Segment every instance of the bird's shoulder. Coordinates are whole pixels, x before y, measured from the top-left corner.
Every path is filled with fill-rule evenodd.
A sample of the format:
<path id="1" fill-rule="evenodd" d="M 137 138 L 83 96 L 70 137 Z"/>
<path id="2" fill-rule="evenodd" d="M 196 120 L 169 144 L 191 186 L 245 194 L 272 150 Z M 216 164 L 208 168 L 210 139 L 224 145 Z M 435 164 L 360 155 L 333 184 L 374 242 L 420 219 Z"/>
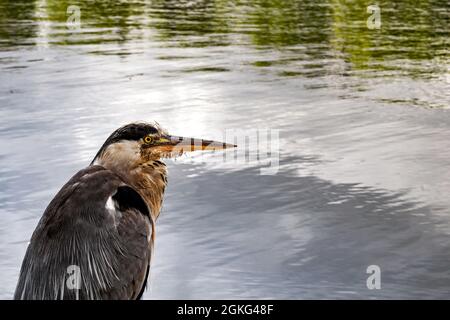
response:
<path id="1" fill-rule="evenodd" d="M 148 209 L 146 203 L 137 191 L 127 184 L 115 173 L 101 166 L 96 165 L 92 165 L 78 172 L 63 186 L 50 203 L 45 211 L 40 224 L 41 226 L 51 224 L 59 226 L 63 222 L 87 221 L 91 225 L 96 226 L 114 225 L 116 222 L 111 215 L 111 210 L 118 210 L 125 211 L 133 208 L 144 215 L 148 215 Z"/>
<path id="2" fill-rule="evenodd" d="M 46 209 L 31 239 L 23 262 L 15 297 L 26 299 L 75 299 L 74 292 L 64 289 L 67 266 L 77 265 L 85 280 L 80 291 L 80 299 L 136 298 L 141 294 L 146 282 L 148 266 L 150 262 L 153 228 L 148 209 L 146 204 L 137 191 L 128 185 L 117 175 L 101 166 L 91 166 L 76 173 L 60 190 Z"/>

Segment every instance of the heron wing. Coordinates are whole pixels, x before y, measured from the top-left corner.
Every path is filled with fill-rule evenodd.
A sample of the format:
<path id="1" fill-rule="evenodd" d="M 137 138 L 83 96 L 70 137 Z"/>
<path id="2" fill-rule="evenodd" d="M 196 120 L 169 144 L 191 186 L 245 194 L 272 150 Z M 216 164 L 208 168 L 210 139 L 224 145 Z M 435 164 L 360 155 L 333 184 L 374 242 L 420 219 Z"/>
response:
<path id="1" fill-rule="evenodd" d="M 91 166 L 75 174 L 58 193 L 48 206 L 31 238 L 22 266 L 14 299 L 135 299 L 141 296 L 146 283 L 152 248 L 153 226 L 147 205 L 138 192 L 124 182 L 114 173 L 100 166 Z"/>

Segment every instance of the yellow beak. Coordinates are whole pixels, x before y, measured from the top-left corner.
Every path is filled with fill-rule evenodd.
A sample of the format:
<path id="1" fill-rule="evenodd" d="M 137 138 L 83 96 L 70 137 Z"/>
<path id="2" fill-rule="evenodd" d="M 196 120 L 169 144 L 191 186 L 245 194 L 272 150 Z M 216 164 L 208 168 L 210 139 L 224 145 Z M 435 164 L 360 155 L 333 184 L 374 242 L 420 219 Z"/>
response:
<path id="1" fill-rule="evenodd" d="M 181 153 L 194 151 L 201 150 L 218 150 L 237 147 L 237 145 L 231 144 L 210 140 L 199 139 L 193 138 L 167 135 L 160 138 L 158 142 L 158 149 L 164 152 L 170 152 Z"/>

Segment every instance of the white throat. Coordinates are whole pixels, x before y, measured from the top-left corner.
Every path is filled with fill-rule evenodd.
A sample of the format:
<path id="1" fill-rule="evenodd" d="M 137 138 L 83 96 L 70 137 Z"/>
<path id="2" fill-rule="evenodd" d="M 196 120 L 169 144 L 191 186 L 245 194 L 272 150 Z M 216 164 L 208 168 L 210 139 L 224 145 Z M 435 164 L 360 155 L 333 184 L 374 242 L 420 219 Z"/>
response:
<path id="1" fill-rule="evenodd" d="M 140 147 L 137 141 L 131 141 L 126 140 L 114 143 L 110 145 L 94 160 L 93 165 L 100 165 L 122 176 L 127 174 L 138 166 L 139 166 L 141 157 L 140 156 Z"/>

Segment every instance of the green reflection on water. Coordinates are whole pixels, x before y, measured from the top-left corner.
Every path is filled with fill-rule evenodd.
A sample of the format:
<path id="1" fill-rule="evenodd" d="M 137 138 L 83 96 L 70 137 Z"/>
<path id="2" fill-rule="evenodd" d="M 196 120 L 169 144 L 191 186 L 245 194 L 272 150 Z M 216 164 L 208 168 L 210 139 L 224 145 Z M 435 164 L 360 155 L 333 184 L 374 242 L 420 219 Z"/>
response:
<path id="1" fill-rule="evenodd" d="M 403 0 L 394 2 L 388 1 L 382 1 L 378 3 L 381 9 L 382 25 L 380 29 L 370 30 L 366 24 L 367 19 L 366 6 L 367 1 L 351 1 L 352 5 L 342 5 L 342 1 L 333 0 L 333 18 L 332 25 L 333 35 L 330 42 L 336 51 L 345 53 L 346 60 L 352 63 L 353 67 L 358 69 L 393 70 L 399 67 L 395 65 L 388 66 L 381 63 L 388 60 L 414 60 L 442 58 L 448 57 L 448 16 L 445 12 L 445 1 L 409 1 Z"/>
<path id="2" fill-rule="evenodd" d="M 0 45 L 6 46 L 15 45 L 21 45 L 34 44 L 34 39 L 36 36 L 35 16 L 36 10 L 34 1 L 20 0 L 0 0 Z"/>
<path id="3" fill-rule="evenodd" d="M 448 4 L 447 0 L 417 0 L 379 1 L 355 0 L 351 1 L 333 0 L 318 1 L 314 0 L 217 0 L 203 1 L 199 0 L 183 1 L 179 0 L 129 1 L 68 1 L 54 0 L 22 1 L 0 0 L 0 48 L 12 48 L 16 46 L 45 44 L 58 46 L 83 45 L 98 45 L 98 49 L 89 52 L 101 54 L 105 45 L 113 43 L 150 43 L 163 47 L 196 48 L 224 46 L 240 46 L 255 50 L 276 50 L 286 55 L 269 60 L 257 59 L 249 64 L 257 68 L 283 67 L 278 74 L 282 76 L 303 76 L 312 77 L 326 75 L 334 71 L 326 70 L 332 59 L 342 60 L 345 65 L 343 73 L 373 70 L 373 76 L 379 76 L 378 72 L 384 72 L 383 77 L 399 70 L 412 77 L 429 77 L 446 72 L 448 57 L 449 19 Z M 382 27 L 378 30 L 371 30 L 365 25 L 368 17 L 367 6 L 375 3 L 381 7 Z M 67 6 L 76 4 L 81 8 L 81 29 L 77 31 L 67 29 Z M 117 50 L 108 54 L 126 55 L 134 53 Z M 289 64 L 298 61 L 312 62 L 313 66 L 305 64 Z M 424 59 L 432 62 L 424 66 L 420 64 Z"/>

